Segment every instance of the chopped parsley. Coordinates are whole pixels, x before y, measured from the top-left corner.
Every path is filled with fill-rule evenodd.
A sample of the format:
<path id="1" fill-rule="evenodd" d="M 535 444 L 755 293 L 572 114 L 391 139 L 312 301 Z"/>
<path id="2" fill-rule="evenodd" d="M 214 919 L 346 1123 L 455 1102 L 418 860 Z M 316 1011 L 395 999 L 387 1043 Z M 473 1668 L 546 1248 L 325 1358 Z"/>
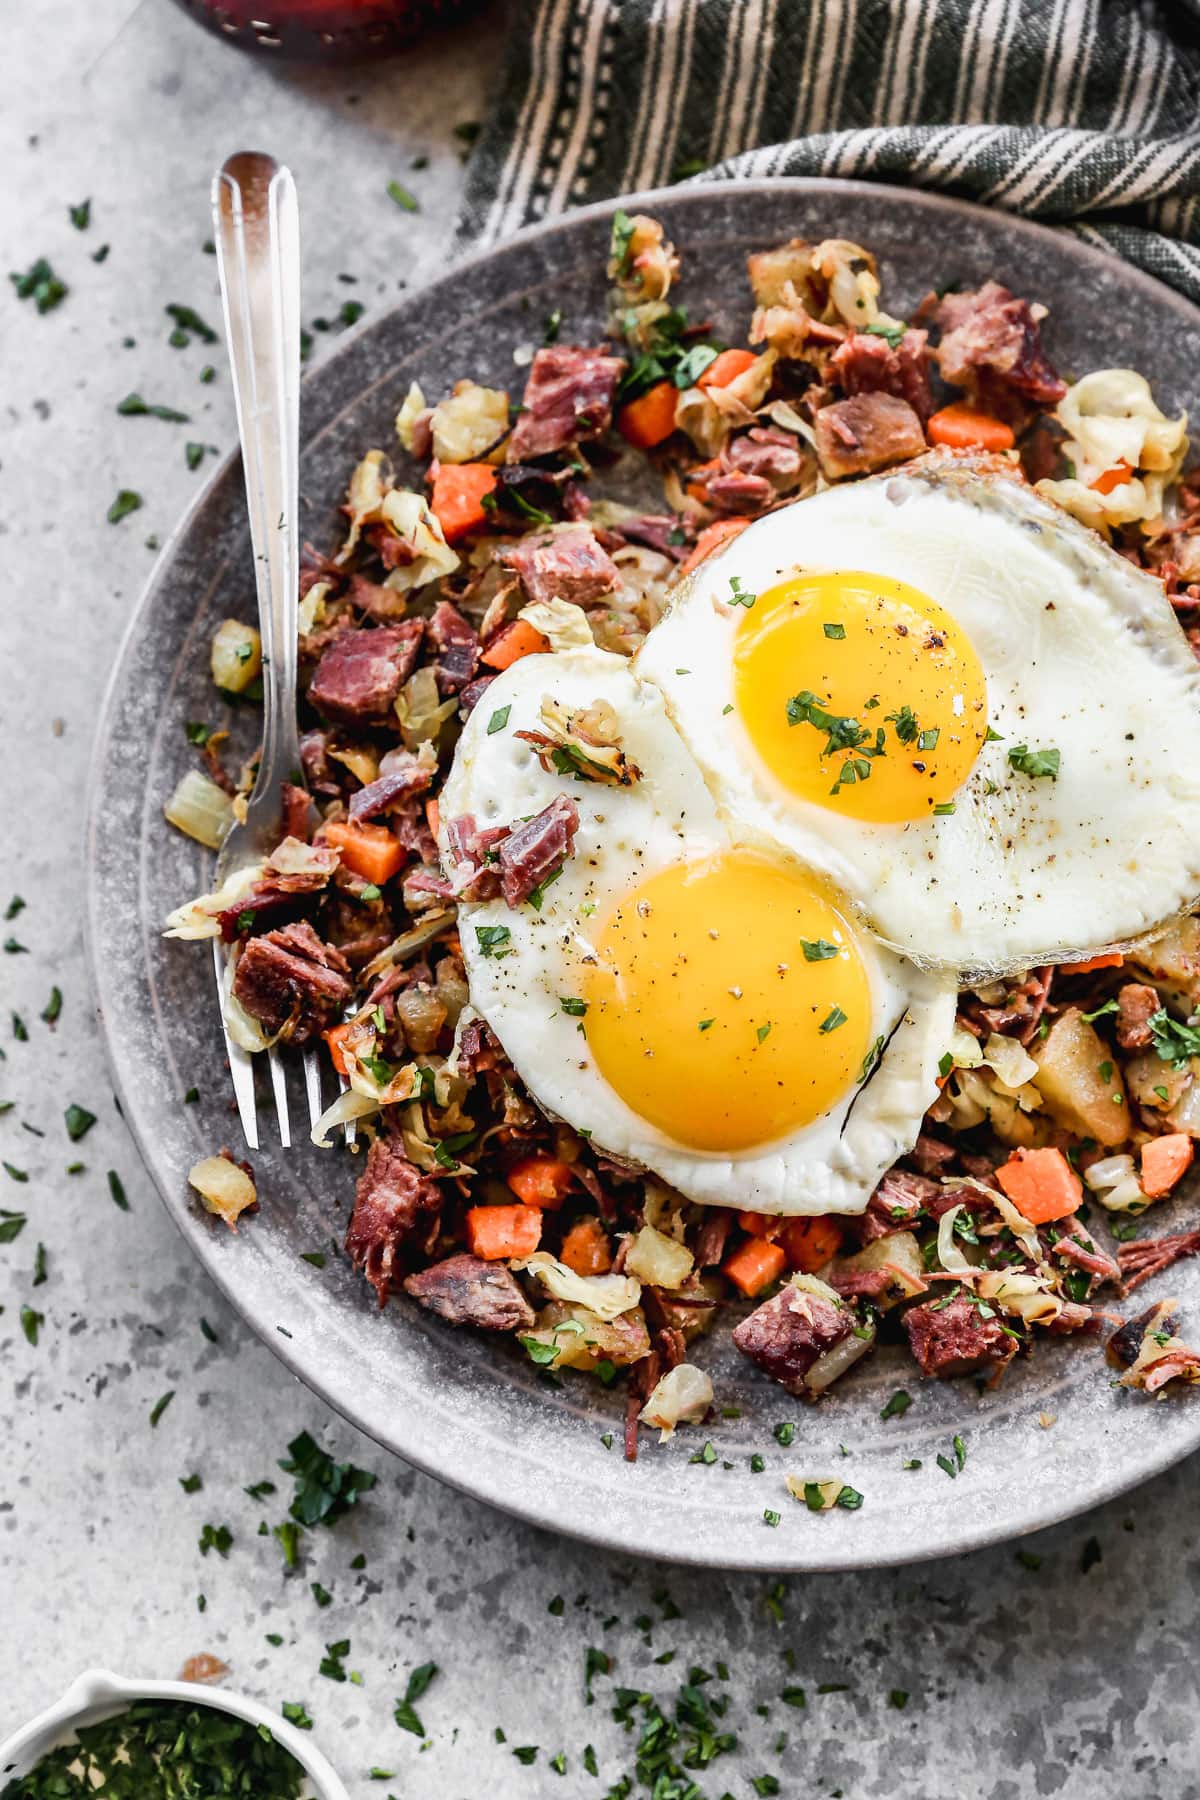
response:
<path id="1" fill-rule="evenodd" d="M 134 490 L 120 489 L 108 509 L 106 517 L 109 524 L 116 524 L 132 513 L 140 509 L 143 504 L 142 496 Z"/>
<path id="2" fill-rule="evenodd" d="M 845 639 L 846 634 L 844 625 L 836 622 L 825 622 L 822 627 L 824 637 L 829 640 L 838 641 Z"/>
<path id="3" fill-rule="evenodd" d="M 388 182 L 386 190 L 388 195 L 397 206 L 410 213 L 416 213 L 420 211 L 420 204 L 414 195 L 398 181 L 393 179 Z"/>
<path id="4" fill-rule="evenodd" d="M 416 1702 L 424 1695 L 438 1672 L 438 1665 L 432 1661 L 415 1668 L 409 1676 L 404 1696 L 396 1701 L 393 1714 L 396 1724 L 402 1729 L 422 1738 L 426 1735 L 424 1726 L 415 1709 Z"/>
<path id="5" fill-rule="evenodd" d="M 165 405 L 147 403 L 137 392 L 130 392 L 116 406 L 117 413 L 122 416 L 150 416 L 166 422 L 189 422 L 189 415 L 183 412 Z"/>
<path id="6" fill-rule="evenodd" d="M 75 1104 L 71 1104 L 67 1108 L 64 1116 L 68 1135 L 72 1142 L 79 1141 L 96 1122 L 96 1116 L 89 1111 Z"/>
<path id="7" fill-rule="evenodd" d="M 858 1079 L 859 1083 L 864 1082 L 873 1071 L 881 1057 L 885 1042 L 885 1037 L 881 1033 L 876 1038 L 865 1056 L 859 1072 Z"/>
<path id="8" fill-rule="evenodd" d="M 912 1404 L 912 1397 L 905 1389 L 897 1389 L 892 1394 L 881 1410 L 879 1417 L 884 1420 L 896 1417 L 902 1417 Z"/>
<path id="9" fill-rule="evenodd" d="M 899 348 L 903 340 L 907 328 L 904 324 L 890 325 L 874 322 L 861 327 L 862 332 L 867 335 L 876 335 L 882 337 L 891 349 L 895 350 Z"/>
<path id="10" fill-rule="evenodd" d="M 497 709 L 491 714 L 487 728 L 487 735 L 493 735 L 504 729 L 508 722 L 511 711 L 511 704 Z"/>
<path id="11" fill-rule="evenodd" d="M 570 996 L 560 996 L 560 1006 L 563 1013 L 575 1017 L 584 1017 L 588 1010 L 588 1003 L 581 998 Z"/>
<path id="12" fill-rule="evenodd" d="M 26 1304 L 21 1307 L 19 1317 L 23 1334 L 31 1347 L 37 1347 L 40 1327 L 44 1322 L 44 1315 Z"/>
<path id="13" fill-rule="evenodd" d="M 82 231 L 87 229 L 90 223 L 91 211 L 91 201 L 89 197 L 82 202 L 75 205 L 71 205 L 68 210 L 70 221 L 76 229 Z"/>
<path id="14" fill-rule="evenodd" d="M 269 1795 L 275 1800 L 296 1800 L 308 1786 L 303 1765 L 265 1729 L 207 1704 L 138 1699 L 111 1717 L 83 1728 L 72 1741 L 56 1746 L 39 1759 L 32 1771 L 4 1788 L 11 1800 L 89 1800 L 99 1791 L 114 1800 L 171 1800 L 184 1795 Z M 312 1725 L 302 1707 L 284 1705 L 283 1714 L 306 1729 Z"/>
<path id="15" fill-rule="evenodd" d="M 173 322 L 174 329 L 169 335 L 168 342 L 175 348 L 187 347 L 193 336 L 208 344 L 218 342 L 217 334 L 191 307 L 178 303 L 168 303 L 164 309 Z"/>
<path id="16" fill-rule="evenodd" d="M 1007 760 L 1013 769 L 1032 778 L 1045 778 L 1056 779 L 1060 771 L 1061 751 L 1053 747 L 1042 750 L 1030 750 L 1027 745 L 1021 744 L 1008 749 Z"/>
<path id="17" fill-rule="evenodd" d="M 375 1475 L 351 1465 L 335 1463 L 307 1432 L 303 1432 L 288 1444 L 289 1459 L 279 1461 L 280 1468 L 295 1477 L 295 1492 L 289 1510 L 292 1519 L 309 1528 L 319 1524 L 331 1525 L 356 1505 L 360 1494 L 370 1491 L 377 1484 Z"/>
<path id="18" fill-rule="evenodd" d="M 840 953 L 837 945 L 822 939 L 813 941 L 801 938 L 800 943 L 806 961 L 817 962 L 834 958 Z"/>
<path id="19" fill-rule="evenodd" d="M 159 1398 L 151 1410 L 149 1417 L 150 1427 L 156 1427 L 174 1397 L 174 1390 L 169 1390 Z"/>
<path id="20" fill-rule="evenodd" d="M 69 289 L 54 272 L 46 258 L 38 258 L 24 274 L 12 273 L 10 277 L 19 300 L 33 299 L 39 314 L 45 314 L 52 310 L 68 295 Z"/>
<path id="21" fill-rule="evenodd" d="M 215 1526 L 206 1522 L 203 1526 L 198 1543 L 201 1554 L 207 1557 L 210 1550 L 216 1550 L 222 1559 L 226 1559 L 233 1542 L 233 1534 L 226 1525 Z"/>
<path id="22" fill-rule="evenodd" d="M 1161 1007 L 1148 1021 L 1154 1050 L 1160 1059 L 1183 1069 L 1191 1057 L 1200 1055 L 1200 1028 L 1175 1020 Z"/>
<path id="23" fill-rule="evenodd" d="M 749 609 L 755 605 L 758 596 L 750 592 L 743 587 L 740 577 L 733 575 L 730 580 L 730 593 L 729 604 L 743 607 Z"/>
<path id="24" fill-rule="evenodd" d="M 107 1180 L 110 1196 L 115 1204 L 120 1210 L 128 1212 L 130 1208 L 123 1184 L 118 1174 L 110 1169 L 107 1173 Z"/>
<path id="25" fill-rule="evenodd" d="M 477 926 L 475 930 L 479 952 L 484 958 L 498 959 L 512 952 L 510 927 L 504 926 Z"/>
<path id="26" fill-rule="evenodd" d="M 847 1022 L 848 1016 L 839 1006 L 835 1004 L 822 1022 L 819 1028 L 819 1035 L 826 1035 Z"/>
<path id="27" fill-rule="evenodd" d="M 291 1702 L 283 1702 L 281 1706 L 281 1713 L 284 1718 L 299 1729 L 308 1730 L 312 1729 L 313 1722 L 303 1703 Z"/>

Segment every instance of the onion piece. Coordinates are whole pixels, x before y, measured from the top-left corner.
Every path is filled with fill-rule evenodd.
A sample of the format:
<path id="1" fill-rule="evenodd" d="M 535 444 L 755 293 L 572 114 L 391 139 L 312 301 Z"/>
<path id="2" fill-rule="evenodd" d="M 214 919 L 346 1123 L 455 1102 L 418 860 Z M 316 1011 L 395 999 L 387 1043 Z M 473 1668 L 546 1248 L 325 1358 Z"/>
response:
<path id="1" fill-rule="evenodd" d="M 354 1088 L 346 1088 L 321 1116 L 312 1128 L 310 1141 L 319 1148 L 331 1148 L 330 1132 L 338 1126 L 374 1115 L 380 1111 L 379 1099 L 357 1092 Z"/>
<path id="2" fill-rule="evenodd" d="M 543 602 L 531 602 L 520 609 L 518 616 L 526 621 L 547 639 L 553 651 L 593 647 L 594 641 L 587 615 L 581 607 L 558 598 Z"/>
<path id="3" fill-rule="evenodd" d="M 815 1395 L 824 1392 L 829 1386 L 873 1348 L 876 1334 L 872 1326 L 861 1335 L 854 1330 L 827 1350 L 813 1363 L 803 1378 L 803 1386 Z"/>
<path id="4" fill-rule="evenodd" d="M 639 1415 L 642 1421 L 660 1431 L 660 1442 L 666 1441 L 680 1423 L 698 1423 L 704 1418 L 713 1401 L 713 1387 L 710 1377 L 696 1366 L 684 1361 L 665 1373 L 654 1387 Z"/>
<path id="5" fill-rule="evenodd" d="M 372 980 L 387 969 L 407 959 L 434 939 L 456 916 L 454 908 L 426 915 L 420 923 L 398 937 L 366 966 L 364 973 L 366 979 Z"/>
<path id="6" fill-rule="evenodd" d="M 960 1203 L 943 1214 L 939 1222 L 937 1237 L 937 1255 L 942 1268 L 949 1273 L 970 1278 L 979 1273 L 968 1260 L 954 1238 L 954 1224 L 966 1208 Z"/>
<path id="7" fill-rule="evenodd" d="M 238 620 L 227 618 L 221 623 L 213 637 L 211 649 L 211 671 L 215 685 L 224 692 L 243 693 L 262 672 L 261 639 L 257 629 Z"/>
<path id="8" fill-rule="evenodd" d="M 218 849 L 232 825 L 234 816 L 232 798 L 200 770 L 191 769 L 182 777 L 164 808 L 166 821 L 189 837 L 210 849 Z"/>
<path id="9" fill-rule="evenodd" d="M 164 935 L 170 938 L 193 941 L 220 936 L 219 915 L 245 898 L 259 880 L 266 865 L 264 860 L 259 860 L 232 874 L 217 890 L 184 904 L 168 915 Z"/>
<path id="10" fill-rule="evenodd" d="M 207 1210 L 222 1218 L 231 1229 L 236 1231 L 239 1214 L 258 1203 L 255 1183 L 243 1168 L 227 1156 L 218 1155 L 201 1159 L 189 1171 L 188 1182 L 199 1194 Z"/>

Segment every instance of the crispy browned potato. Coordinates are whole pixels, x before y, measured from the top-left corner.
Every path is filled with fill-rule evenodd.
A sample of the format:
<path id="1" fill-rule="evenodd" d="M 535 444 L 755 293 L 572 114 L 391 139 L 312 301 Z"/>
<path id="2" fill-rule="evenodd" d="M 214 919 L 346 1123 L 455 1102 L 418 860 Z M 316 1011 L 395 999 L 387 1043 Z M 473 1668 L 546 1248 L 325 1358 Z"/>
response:
<path id="1" fill-rule="evenodd" d="M 1129 1105 L 1121 1073 L 1110 1048 L 1076 1008 L 1070 1008 L 1058 1018 L 1044 1041 L 1029 1051 L 1038 1065 L 1037 1083 L 1045 1108 L 1059 1125 L 1076 1135 L 1090 1138 L 1103 1147 L 1112 1148 L 1124 1142 L 1130 1133 Z"/>

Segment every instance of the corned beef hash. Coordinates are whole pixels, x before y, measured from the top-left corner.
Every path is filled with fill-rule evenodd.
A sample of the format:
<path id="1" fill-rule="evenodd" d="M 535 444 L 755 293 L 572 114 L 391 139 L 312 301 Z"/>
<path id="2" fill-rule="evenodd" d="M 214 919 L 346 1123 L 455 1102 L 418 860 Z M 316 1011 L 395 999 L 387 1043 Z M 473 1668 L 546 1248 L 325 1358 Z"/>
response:
<path id="1" fill-rule="evenodd" d="M 309 842 L 307 793 L 286 795 L 293 830 L 267 860 L 172 914 L 169 935 L 236 946 L 227 1027 L 245 1049 L 322 1039 L 345 1087 L 314 1136 L 357 1121 L 356 1192 L 345 1247 L 384 1303 L 400 1293 L 452 1323 L 511 1335 L 536 1365 L 628 1382 L 628 1456 L 641 1419 L 667 1434 L 713 1404 L 702 1340 L 732 1320 L 734 1344 L 791 1393 L 816 1398 L 882 1340 L 906 1341 L 923 1375 L 1000 1374 L 1041 1332 L 1101 1335 L 1126 1388 L 1200 1382 L 1200 1355 L 1179 1339 L 1170 1298 L 1125 1321 L 1112 1303 L 1200 1245 L 1200 1230 L 1138 1237 L 1138 1216 L 1177 1189 L 1200 1133 L 1200 490 L 1185 477 L 1186 418 L 1166 415 L 1137 371 L 1107 368 L 1062 380 L 1040 343 L 1041 309 L 997 284 L 928 296 L 909 322 L 885 312 L 874 258 L 856 243 L 794 241 L 750 257 L 747 345 L 724 345 L 675 298 L 680 261 L 655 220 L 615 214 L 608 343 L 560 344 L 561 315 L 513 359 L 526 369 L 521 397 L 463 378 L 447 396 L 408 389 L 395 422 L 408 480 L 375 448 L 351 475 L 340 547 L 306 551 L 300 600 L 304 777 L 322 820 Z M 215 848 L 253 783 L 221 765 L 222 731 L 191 731 L 203 754 L 166 809 L 172 823 Z M 260 671 L 258 634 L 231 619 L 212 645 L 217 688 L 244 695 Z M 197 1188 L 231 1225 L 256 1196 L 250 1171 L 226 1153 L 194 1171 Z M 649 459 L 664 497 L 652 514 L 611 499 Z"/>

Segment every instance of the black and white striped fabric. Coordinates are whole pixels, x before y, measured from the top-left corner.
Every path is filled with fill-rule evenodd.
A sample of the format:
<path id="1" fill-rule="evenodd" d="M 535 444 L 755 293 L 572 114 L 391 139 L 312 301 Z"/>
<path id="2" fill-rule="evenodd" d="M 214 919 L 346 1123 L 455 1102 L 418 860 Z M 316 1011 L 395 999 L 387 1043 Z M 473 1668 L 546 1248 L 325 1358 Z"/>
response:
<path id="1" fill-rule="evenodd" d="M 1200 301 L 1200 0 L 518 0 L 500 94 L 472 159 L 460 236 L 466 243 L 490 245 L 528 223 L 582 203 L 693 177 L 820 175 L 886 180 L 946 191 L 1060 224 L 1128 258 Z"/>

